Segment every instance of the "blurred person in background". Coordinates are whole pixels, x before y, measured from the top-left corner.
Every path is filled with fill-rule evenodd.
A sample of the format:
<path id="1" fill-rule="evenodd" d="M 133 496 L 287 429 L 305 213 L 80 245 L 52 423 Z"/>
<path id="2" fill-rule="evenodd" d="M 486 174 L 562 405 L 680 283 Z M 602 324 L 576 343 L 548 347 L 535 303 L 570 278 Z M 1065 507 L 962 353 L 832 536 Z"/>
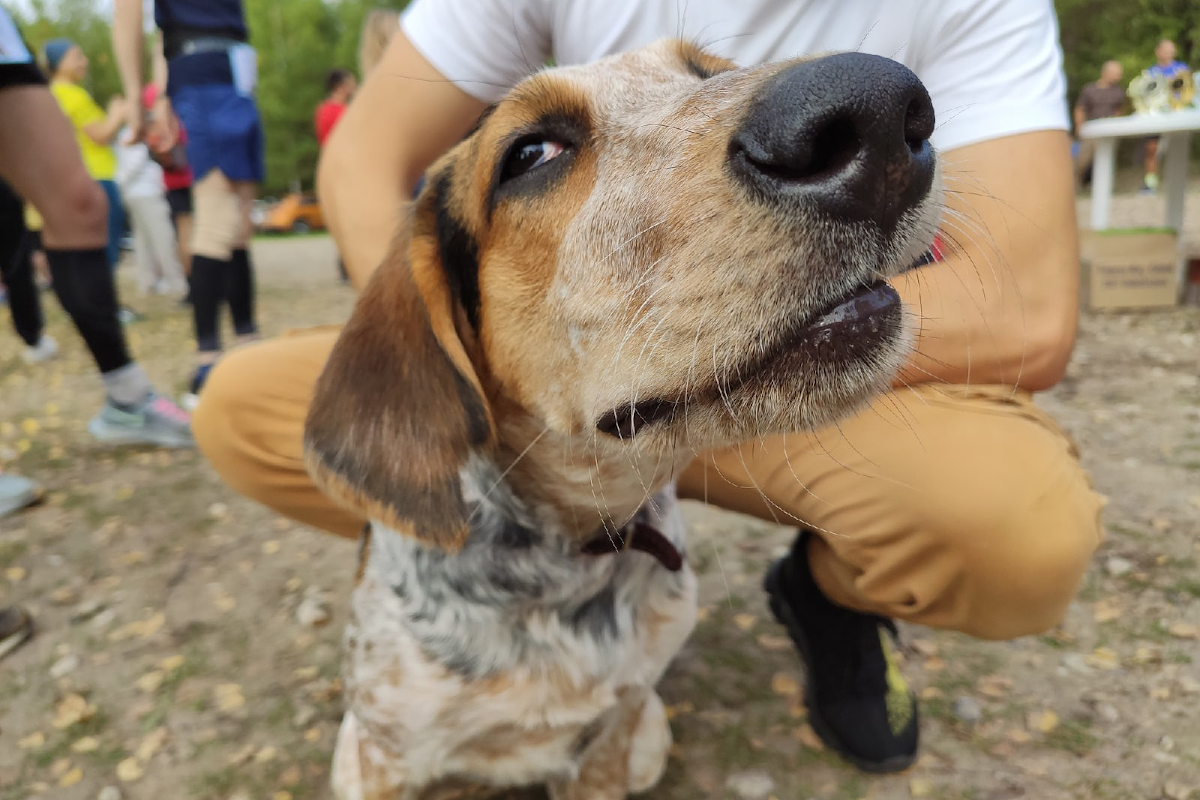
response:
<path id="1" fill-rule="evenodd" d="M 1176 59 L 1177 49 L 1174 41 L 1164 38 L 1155 47 L 1156 62 L 1145 71 L 1152 76 L 1162 78 L 1172 76 L 1181 71 L 1185 71 L 1189 69 L 1185 63 Z M 1157 191 L 1160 181 L 1158 173 L 1159 136 L 1147 138 L 1144 161 L 1144 182 L 1143 191 L 1148 192 Z"/>
<path id="2" fill-rule="evenodd" d="M 116 268 L 120 255 L 120 241 L 124 231 L 123 208 L 116 180 L 116 157 L 112 147 L 123 121 L 123 99 L 119 97 L 110 98 L 107 110 L 101 108 L 81 84 L 87 77 L 89 62 L 81 48 L 68 38 L 57 38 L 46 42 L 43 48 L 43 58 L 51 80 L 50 89 L 63 112 L 72 124 L 84 163 L 90 175 L 100 183 L 108 198 L 108 215 L 106 252 L 110 268 Z"/>
<path id="3" fill-rule="evenodd" d="M 125 120 L 135 140 L 148 133 L 165 137 L 174 112 L 187 132 L 186 156 L 196 178 L 191 190 L 195 210 L 190 279 L 197 357 L 184 405 L 195 407 L 209 372 L 222 353 L 219 320 L 220 308 L 228 303 L 238 344 L 257 339 L 254 276 L 248 246 L 253 230 L 251 212 L 258 185 L 265 176 L 262 129 L 254 94 L 257 83 L 257 56 L 249 41 L 242 0 L 154 0 L 155 22 L 161 33 L 162 53 L 155 53 L 153 82 L 158 92 L 150 126 L 144 124 L 140 101 L 143 91 L 142 61 L 144 53 L 142 0 L 116 0 L 113 29 L 114 50 L 126 98 Z"/>
<path id="4" fill-rule="evenodd" d="M 356 90 L 357 82 L 353 74 L 348 69 L 334 68 L 328 73 L 325 83 L 326 95 L 314 113 L 314 128 L 318 144 L 323 146 Z"/>
<path id="5" fill-rule="evenodd" d="M 38 244 L 36 236 L 26 228 L 24 203 L 6 182 L 0 179 L 0 280 L 6 289 L 12 323 L 15 331 L 24 344 L 21 355 L 26 364 L 39 363 L 53 357 L 58 351 L 57 341 L 45 331 L 45 321 L 35 273 L 33 255 Z"/>
<path id="6" fill-rule="evenodd" d="M 147 129 L 145 139 L 151 154 L 162 168 L 166 195 L 174 227 L 179 262 L 182 266 L 189 285 L 185 302 L 191 302 L 190 283 L 191 251 L 190 246 L 193 229 L 193 210 L 192 189 L 194 174 L 186 156 L 187 134 L 177 115 L 172 112 L 160 131 Z M 155 106 L 159 90 L 153 83 L 144 87 L 142 95 L 143 111 L 149 114 Z"/>
<path id="7" fill-rule="evenodd" d="M 143 294 L 171 294 L 181 298 L 186 294 L 187 286 L 182 267 L 178 260 L 175 231 L 171 221 L 171 210 L 165 195 L 164 170 L 154 159 L 146 143 L 119 137 L 115 149 L 117 160 L 117 183 L 129 214 L 133 236 L 137 286 Z"/>
<path id="8" fill-rule="evenodd" d="M 1098 80 L 1084 86 L 1074 107 L 1072 116 L 1075 133 L 1077 137 L 1083 124 L 1089 120 L 1123 115 L 1127 112 L 1128 100 L 1123 82 L 1123 68 L 1119 62 L 1111 60 L 1103 63 Z M 1089 179 L 1095 150 L 1094 141 L 1078 139 L 1074 163 L 1077 190 Z"/>

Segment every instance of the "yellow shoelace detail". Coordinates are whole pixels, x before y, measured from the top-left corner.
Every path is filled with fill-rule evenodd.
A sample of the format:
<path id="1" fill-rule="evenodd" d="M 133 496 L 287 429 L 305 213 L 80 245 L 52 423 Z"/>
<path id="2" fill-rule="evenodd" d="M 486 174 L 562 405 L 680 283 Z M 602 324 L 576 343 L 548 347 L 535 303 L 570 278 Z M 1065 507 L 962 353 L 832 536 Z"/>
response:
<path id="1" fill-rule="evenodd" d="M 895 663 L 889 637 L 886 631 L 880 630 L 881 645 L 886 665 L 885 677 L 888 688 L 886 698 L 889 726 L 894 734 L 899 734 L 911 722 L 913 715 L 913 706 L 908 685 Z"/>

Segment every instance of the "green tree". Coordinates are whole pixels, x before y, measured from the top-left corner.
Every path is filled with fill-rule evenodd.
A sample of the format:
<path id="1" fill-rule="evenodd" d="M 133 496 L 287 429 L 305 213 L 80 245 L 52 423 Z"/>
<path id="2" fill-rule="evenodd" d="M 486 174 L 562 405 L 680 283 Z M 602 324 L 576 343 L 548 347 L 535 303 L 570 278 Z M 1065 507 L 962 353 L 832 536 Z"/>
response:
<path id="1" fill-rule="evenodd" d="M 40 58 L 42 46 L 52 38 L 67 37 L 79 45 L 90 61 L 89 74 L 85 87 L 103 107 L 109 98 L 120 93 L 121 85 L 112 54 L 110 21 L 97 11 L 94 0 L 30 0 L 31 13 L 25 16 L 13 13 L 31 49 Z"/>
<path id="2" fill-rule="evenodd" d="M 1178 46 L 1178 57 L 1196 69 L 1200 60 L 1200 4 L 1193 0 L 1056 0 L 1055 5 L 1058 14 L 1064 55 L 1064 68 L 1068 82 L 1068 95 L 1074 101 L 1084 84 L 1097 79 L 1101 63 L 1111 59 L 1122 63 L 1128 81 L 1153 63 L 1155 45 L 1163 38 L 1172 38 Z"/>

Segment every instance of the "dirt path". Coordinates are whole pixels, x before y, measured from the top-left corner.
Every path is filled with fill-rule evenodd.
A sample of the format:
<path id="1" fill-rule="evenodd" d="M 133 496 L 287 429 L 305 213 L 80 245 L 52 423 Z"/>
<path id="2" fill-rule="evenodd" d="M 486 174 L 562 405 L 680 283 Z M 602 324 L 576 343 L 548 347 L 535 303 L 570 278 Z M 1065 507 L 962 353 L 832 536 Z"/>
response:
<path id="1" fill-rule="evenodd" d="M 704 620 L 663 684 L 678 743 L 669 773 L 653 798 L 866 798 L 1200 800 L 1200 493 L 1200 310 L 1086 317 L 1067 381 L 1040 400 L 1076 436 L 1098 489 L 1109 496 L 1106 541 L 1062 629 L 1042 637 L 995 644 L 909 626 L 904 671 L 923 698 L 923 757 L 909 774 L 885 778 L 863 777 L 820 750 L 795 695 L 802 675 L 780 629 L 769 620 L 757 583 L 765 564 L 789 541 L 792 532 L 692 505 L 693 552 L 702 580 Z M 36 370 L 22 365 L 9 332 L 0 335 L 0 464 L 42 480 L 50 491 L 46 505 L 0 523 L 0 603 L 24 601 L 37 617 L 40 635 L 0 664 L 0 800 L 121 798 L 327 798 L 328 763 L 340 711 L 338 641 L 355 546 L 296 526 L 225 488 L 197 454 L 100 448 L 83 431 L 100 398 L 88 359 L 52 300 L 48 302 L 51 330 L 64 346 L 62 358 Z M 341 320 L 352 305 L 351 291 L 339 285 L 327 238 L 258 242 L 262 319 L 308 325 Z M 150 319 L 130 328 L 137 352 L 159 384 L 179 391 L 187 374 L 188 316 L 169 301 L 133 301 Z M 298 605 L 319 605 L 327 597 L 332 619 L 315 628 L 297 622 Z M 1117 214 L 1154 216 L 1153 199 L 1124 198 Z"/>

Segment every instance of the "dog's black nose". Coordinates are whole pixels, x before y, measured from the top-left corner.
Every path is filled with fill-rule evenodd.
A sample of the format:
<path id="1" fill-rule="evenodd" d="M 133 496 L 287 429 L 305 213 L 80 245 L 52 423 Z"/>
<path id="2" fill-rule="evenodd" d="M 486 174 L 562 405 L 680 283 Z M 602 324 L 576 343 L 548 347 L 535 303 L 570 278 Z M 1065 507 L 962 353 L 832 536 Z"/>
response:
<path id="1" fill-rule="evenodd" d="M 934 110 L 928 93 L 916 75 L 902 65 L 887 58 L 859 53 L 844 53 L 794 65 L 779 73 L 760 91 L 729 147 L 733 171 L 759 194 L 774 200 L 798 200 L 847 221 L 871 221 L 889 234 L 902 214 L 924 198 L 931 185 L 936 161 L 928 140 L 934 130 Z"/>

